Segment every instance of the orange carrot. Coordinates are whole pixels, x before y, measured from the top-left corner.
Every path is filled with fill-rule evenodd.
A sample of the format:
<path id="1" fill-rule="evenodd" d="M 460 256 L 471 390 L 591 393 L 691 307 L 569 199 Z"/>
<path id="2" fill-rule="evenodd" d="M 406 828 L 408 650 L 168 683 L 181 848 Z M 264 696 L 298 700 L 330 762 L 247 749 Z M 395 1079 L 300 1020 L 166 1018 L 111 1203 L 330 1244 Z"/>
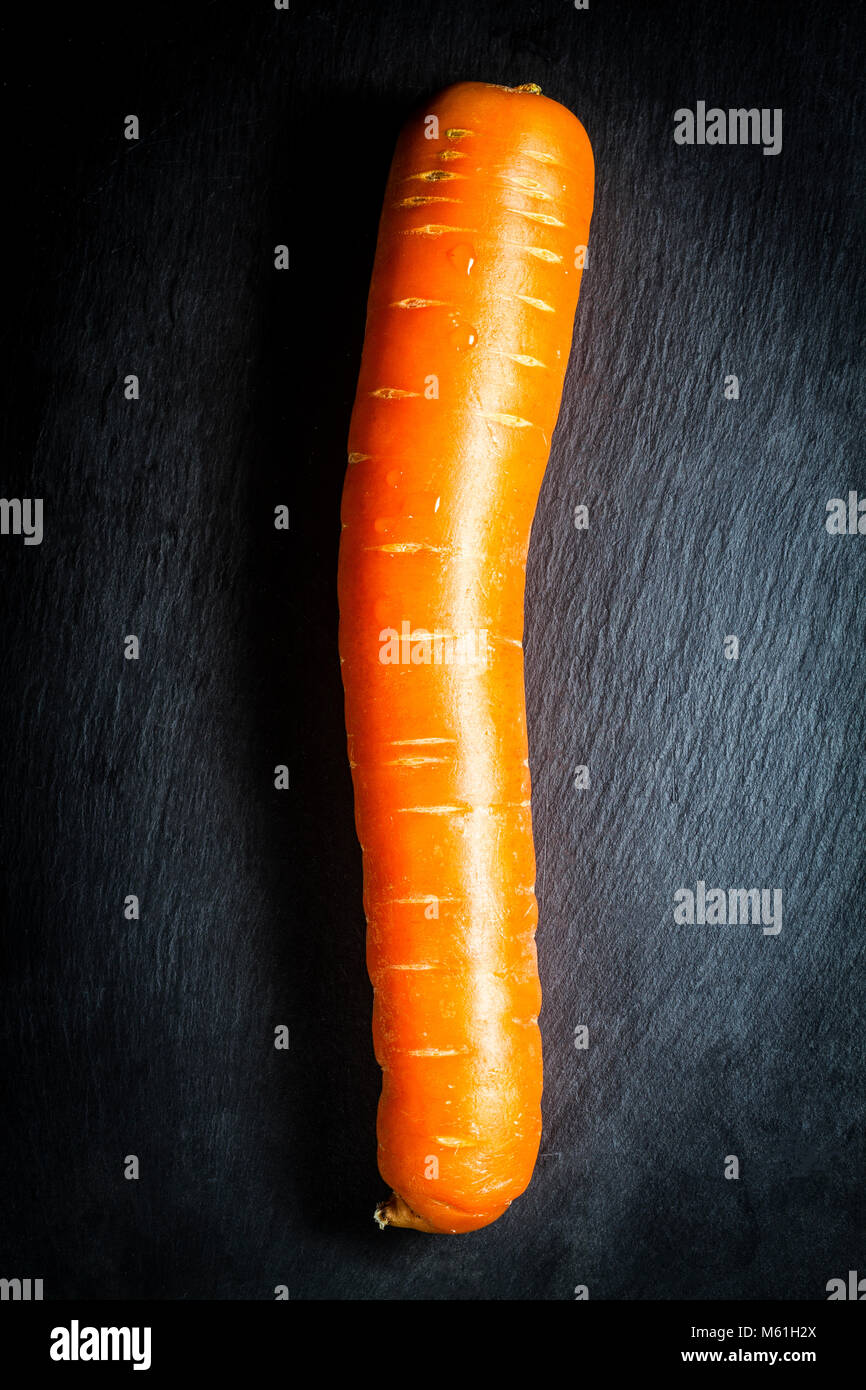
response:
<path id="1" fill-rule="evenodd" d="M 540 1144 L 542 1073 L 535 929 L 537 918 L 522 650 L 525 567 L 531 524 L 559 409 L 577 299 L 593 199 L 593 161 L 589 140 L 576 117 L 536 88 L 464 83 L 445 90 L 407 124 L 398 143 L 387 186 L 369 297 L 364 349 L 350 432 L 339 568 L 340 648 L 357 829 L 362 848 L 375 1051 L 384 1075 L 378 1117 L 379 1170 L 394 1192 L 376 1211 L 380 1223 L 442 1233 L 468 1232 L 495 1221 L 528 1184 Z"/>

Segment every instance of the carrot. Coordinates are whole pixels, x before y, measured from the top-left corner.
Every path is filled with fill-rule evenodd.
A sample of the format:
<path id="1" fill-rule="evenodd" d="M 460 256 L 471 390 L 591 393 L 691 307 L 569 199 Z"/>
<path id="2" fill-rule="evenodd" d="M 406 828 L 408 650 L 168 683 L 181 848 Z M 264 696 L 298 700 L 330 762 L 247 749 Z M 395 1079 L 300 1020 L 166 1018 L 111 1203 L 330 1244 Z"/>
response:
<path id="1" fill-rule="evenodd" d="M 577 119 L 533 85 L 513 88 L 465 82 L 444 91 L 408 123 L 400 137 L 388 180 L 368 303 L 365 341 L 350 431 L 339 562 L 340 648 L 357 829 L 363 852 L 368 971 L 374 988 L 373 1045 L 384 1076 L 378 1115 L 379 1168 L 394 1193 L 376 1211 L 378 1223 L 444 1233 L 468 1232 L 495 1221 L 530 1181 L 540 1139 L 542 1071 L 535 933 L 537 918 L 522 650 L 525 567 L 531 525 L 560 403 L 581 273 L 593 199 L 593 161 L 589 140 Z"/>

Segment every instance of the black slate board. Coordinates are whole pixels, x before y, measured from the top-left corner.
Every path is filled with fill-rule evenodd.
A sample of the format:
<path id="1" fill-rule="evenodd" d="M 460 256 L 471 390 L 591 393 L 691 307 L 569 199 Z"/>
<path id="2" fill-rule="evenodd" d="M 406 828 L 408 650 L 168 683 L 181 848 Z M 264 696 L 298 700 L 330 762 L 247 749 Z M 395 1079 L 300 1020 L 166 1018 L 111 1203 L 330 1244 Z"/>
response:
<path id="1" fill-rule="evenodd" d="M 45 498 L 42 546 L 2 535 L 4 1114 L 0 1161 L 4 1206 L 0 1275 L 44 1278 L 46 1297 L 269 1299 L 285 1283 L 294 1299 L 571 1299 L 581 1283 L 593 1299 L 825 1298 L 826 1281 L 863 1265 L 864 537 L 827 534 L 826 501 L 865 488 L 857 187 L 862 188 L 862 36 L 854 4 L 526 3 L 359 4 L 321 0 L 280 13 L 266 4 L 37 12 L 3 44 L 9 236 L 2 495 Z M 383 184 L 400 122 L 423 94 L 464 78 L 540 85 L 580 115 L 596 150 L 596 207 L 561 418 L 533 532 L 528 578 L 526 659 L 540 903 L 546 1081 L 543 1149 L 531 1190 L 491 1229 L 454 1241 L 376 1230 L 375 1103 L 361 892 L 336 647 L 335 567 L 345 443 Z M 672 113 L 696 104 L 783 108 L 783 151 L 676 146 Z M 783 930 L 675 925 L 673 893 L 698 883 L 783 889 Z M 273 790 L 274 764 L 291 766 L 290 792 Z M 273 246 L 291 245 L 291 271 L 273 269 Z M 275 504 L 291 507 L 290 533 L 272 529 Z M 140 636 L 141 660 L 123 660 L 125 634 Z M 123 920 L 127 893 L 140 895 L 141 921 Z M 125 374 L 140 375 L 141 400 L 124 400 Z M 125 114 L 140 116 L 141 139 L 123 140 Z M 272 1047 L 279 1023 L 292 1029 L 288 1054 Z M 590 531 L 572 526 L 577 503 L 590 506 Z M 573 768 L 585 762 L 592 785 L 575 792 Z M 740 377 L 739 402 L 722 394 L 729 373 Z M 139 1181 L 123 1178 L 128 1154 L 140 1158 Z M 740 637 L 738 662 L 722 653 L 729 633 Z M 740 1159 L 739 1181 L 722 1176 L 729 1154 Z M 588 1051 L 572 1044 L 579 1023 L 590 1028 Z"/>

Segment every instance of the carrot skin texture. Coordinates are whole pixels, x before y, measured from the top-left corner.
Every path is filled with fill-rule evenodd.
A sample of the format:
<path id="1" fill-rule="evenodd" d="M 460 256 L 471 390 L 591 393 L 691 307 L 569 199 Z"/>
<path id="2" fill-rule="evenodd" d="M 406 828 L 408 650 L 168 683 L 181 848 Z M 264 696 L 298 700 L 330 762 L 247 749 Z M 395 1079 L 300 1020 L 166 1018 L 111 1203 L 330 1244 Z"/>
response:
<path id="1" fill-rule="evenodd" d="M 537 917 L 522 649 L 525 566 L 532 520 L 560 405 L 581 275 L 574 250 L 587 244 L 593 197 L 593 158 L 584 128 L 569 111 L 533 90 L 464 82 L 443 92 L 408 122 L 399 139 L 387 185 L 368 302 L 365 342 L 350 430 L 339 561 L 340 649 L 357 830 L 363 853 L 368 969 L 374 988 L 373 1045 L 384 1075 L 378 1115 L 379 1168 L 394 1194 L 377 1212 L 379 1222 L 452 1235 L 481 1228 L 497 1219 L 530 1182 L 541 1134 L 540 990 L 534 937 Z M 461 637 L 465 645 L 449 663 L 448 646 Z"/>

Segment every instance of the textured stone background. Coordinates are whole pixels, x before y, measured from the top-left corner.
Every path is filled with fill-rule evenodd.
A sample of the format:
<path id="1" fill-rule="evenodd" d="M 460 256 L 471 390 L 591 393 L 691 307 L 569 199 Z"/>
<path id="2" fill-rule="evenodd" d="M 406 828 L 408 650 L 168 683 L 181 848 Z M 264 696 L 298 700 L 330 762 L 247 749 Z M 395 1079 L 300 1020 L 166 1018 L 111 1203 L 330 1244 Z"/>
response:
<path id="1" fill-rule="evenodd" d="M 298 1299 L 568 1299 L 585 1282 L 593 1299 L 824 1298 L 827 1279 L 866 1265 L 863 1218 L 864 538 L 827 535 L 825 502 L 865 485 L 857 351 L 863 328 L 856 197 L 864 138 L 855 5 L 799 4 L 504 3 L 322 4 L 116 8 L 105 17 L 38 12 L 3 48 L 8 233 L 3 495 L 45 497 L 43 546 L 3 537 L 3 983 L 2 1275 L 44 1277 L 46 1297 L 270 1298 L 280 1282 Z M 336 556 L 346 440 L 381 193 L 399 123 L 422 94 L 464 78 L 540 85 L 580 115 L 596 149 L 597 198 L 564 404 L 534 529 L 527 592 L 528 699 L 539 871 L 546 1077 L 544 1153 L 529 1193 L 494 1227 L 456 1241 L 377 1231 L 374 1122 L 378 1083 L 336 640 Z M 703 878 L 710 884 L 782 888 L 784 930 L 674 926 L 673 891 Z M 784 108 L 783 149 L 676 147 L 672 114 L 697 102 Z M 275 502 L 291 506 L 290 535 L 272 529 Z M 272 790 L 275 763 L 291 765 L 291 792 Z M 291 244 L 292 271 L 273 270 L 275 243 Z M 141 402 L 122 399 L 126 373 L 141 375 Z M 590 764 L 591 790 L 572 790 L 574 764 Z M 291 1052 L 274 1052 L 273 1026 L 291 1026 Z M 121 121 L 138 113 L 143 138 L 127 145 Z M 140 635 L 141 661 L 123 661 L 122 638 Z M 571 525 L 578 501 L 592 508 L 588 535 Z M 128 892 L 141 896 L 140 923 L 121 916 Z M 723 659 L 725 634 L 740 635 L 740 662 Z M 592 1030 L 588 1053 L 572 1047 L 578 1022 Z M 740 1182 L 721 1177 L 729 1153 L 741 1158 Z M 739 403 L 721 394 L 729 372 L 741 378 Z M 138 1183 L 121 1176 L 128 1153 L 142 1162 Z"/>

